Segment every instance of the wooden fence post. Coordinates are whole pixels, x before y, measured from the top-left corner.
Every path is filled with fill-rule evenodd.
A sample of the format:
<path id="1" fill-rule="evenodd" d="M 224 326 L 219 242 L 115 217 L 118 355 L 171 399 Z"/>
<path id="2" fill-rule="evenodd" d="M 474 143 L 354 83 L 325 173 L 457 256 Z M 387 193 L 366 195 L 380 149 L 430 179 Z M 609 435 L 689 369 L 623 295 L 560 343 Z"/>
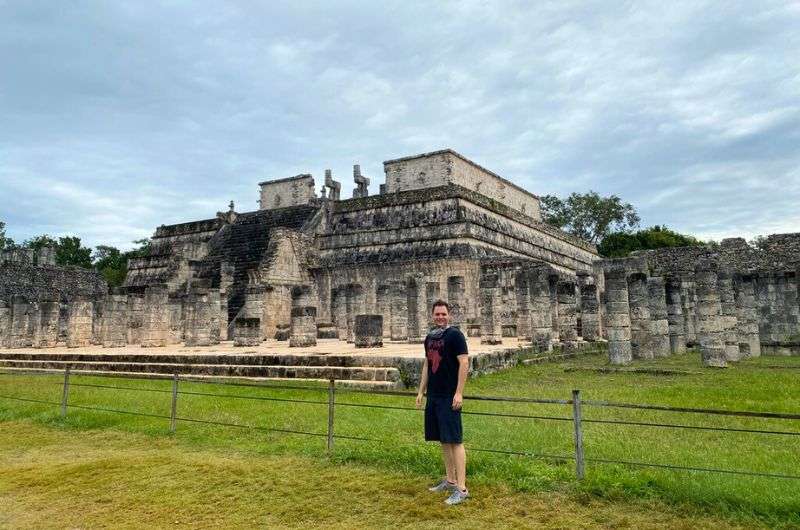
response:
<path id="1" fill-rule="evenodd" d="M 581 411 L 580 390 L 573 390 L 572 394 L 573 414 L 574 432 L 575 458 L 576 466 L 576 473 L 578 480 L 583 480 L 585 472 L 584 463 L 583 438 L 582 434 Z"/>

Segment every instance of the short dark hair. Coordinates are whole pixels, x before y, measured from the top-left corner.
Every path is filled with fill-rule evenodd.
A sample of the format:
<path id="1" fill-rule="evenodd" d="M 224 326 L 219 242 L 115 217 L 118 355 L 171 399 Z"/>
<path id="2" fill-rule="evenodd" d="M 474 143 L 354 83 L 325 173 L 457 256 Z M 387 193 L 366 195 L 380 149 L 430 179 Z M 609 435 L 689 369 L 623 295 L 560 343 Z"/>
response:
<path id="1" fill-rule="evenodd" d="M 432 314 L 436 307 L 442 306 L 445 307 L 448 311 L 449 314 L 450 310 L 450 306 L 447 302 L 442 299 L 437 299 L 432 305 L 431 312 Z"/>

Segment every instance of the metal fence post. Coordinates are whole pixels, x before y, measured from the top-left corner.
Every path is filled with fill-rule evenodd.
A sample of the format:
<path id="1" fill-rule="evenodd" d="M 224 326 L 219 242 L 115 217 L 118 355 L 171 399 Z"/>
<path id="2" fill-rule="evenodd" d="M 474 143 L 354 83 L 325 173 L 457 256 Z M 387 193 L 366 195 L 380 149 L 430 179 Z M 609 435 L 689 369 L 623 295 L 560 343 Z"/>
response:
<path id="1" fill-rule="evenodd" d="M 583 442 L 581 416 L 581 411 L 580 390 L 573 390 L 572 393 L 573 413 L 574 433 L 575 456 L 576 468 L 576 473 L 578 480 L 584 480 L 584 459 Z"/>
<path id="2" fill-rule="evenodd" d="M 332 377 L 329 381 L 328 392 L 328 415 L 327 438 L 327 443 L 326 447 L 329 454 L 332 453 L 334 441 L 334 415 L 335 393 L 335 381 Z"/>
<path id="3" fill-rule="evenodd" d="M 173 377 L 172 386 L 171 414 L 170 417 L 170 433 L 174 433 L 176 429 L 177 400 L 178 396 L 178 373 L 175 373 Z"/>
<path id="4" fill-rule="evenodd" d="M 66 365 L 64 375 L 64 380 L 62 393 L 61 408 L 61 417 L 66 419 L 69 393 L 69 387 L 70 367 Z"/>

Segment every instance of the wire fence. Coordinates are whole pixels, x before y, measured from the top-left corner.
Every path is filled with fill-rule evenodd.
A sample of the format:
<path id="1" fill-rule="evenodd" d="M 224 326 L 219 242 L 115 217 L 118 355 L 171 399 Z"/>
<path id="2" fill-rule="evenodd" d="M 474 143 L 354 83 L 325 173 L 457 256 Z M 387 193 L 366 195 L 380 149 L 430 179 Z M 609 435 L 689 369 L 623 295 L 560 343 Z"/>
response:
<path id="1" fill-rule="evenodd" d="M 52 383 L 61 387 L 61 401 L 55 401 L 15 396 L 0 392 L 0 399 L 58 406 L 62 418 L 66 418 L 69 408 L 169 420 L 169 433 L 175 433 L 178 422 L 191 423 L 321 438 L 325 438 L 325 449 L 329 454 L 333 452 L 335 440 L 344 440 L 400 444 L 397 440 L 388 441 L 380 438 L 339 434 L 335 432 L 335 412 L 338 407 L 419 412 L 416 407 L 338 400 L 336 395 L 392 396 L 414 398 L 415 392 L 337 387 L 334 379 L 329 380 L 327 386 L 251 383 L 202 379 L 176 374 L 158 377 L 171 379 L 171 390 L 110 384 L 80 383 L 72 380 L 72 372 L 68 366 L 65 370 L 26 370 L 0 371 L 0 376 L 63 375 L 63 380 Z M 667 429 L 705 431 L 795 437 L 800 435 L 800 430 L 761 429 L 613 419 L 590 419 L 582 417 L 585 408 L 625 409 L 698 415 L 769 419 L 800 423 L 800 414 L 682 407 L 589 400 L 583 400 L 581 390 L 573 390 L 570 399 L 559 399 L 489 396 L 464 396 L 464 402 L 506 403 L 571 406 L 571 416 L 562 416 L 462 410 L 463 415 L 572 423 L 572 454 L 564 454 L 515 450 L 467 445 L 469 451 L 549 460 L 574 461 L 576 479 L 584 480 L 586 464 L 619 465 L 634 467 L 779 479 L 800 480 L 800 475 L 736 469 L 729 469 L 593 457 L 584 455 L 584 425 L 591 424 Z M 241 423 L 211 420 L 177 415 L 180 395 L 229 399 L 327 406 L 327 424 L 324 431 L 268 427 Z M 85 388 L 166 394 L 170 396 L 170 415 L 70 403 L 70 388 Z M 323 399 L 302 399 L 268 396 L 259 396 L 180 389 L 180 382 L 236 388 L 241 387 L 275 390 L 290 390 L 326 395 Z M 120 378 L 120 375 L 90 374 L 102 378 Z M 124 379 L 152 379 L 152 377 L 127 375 Z"/>

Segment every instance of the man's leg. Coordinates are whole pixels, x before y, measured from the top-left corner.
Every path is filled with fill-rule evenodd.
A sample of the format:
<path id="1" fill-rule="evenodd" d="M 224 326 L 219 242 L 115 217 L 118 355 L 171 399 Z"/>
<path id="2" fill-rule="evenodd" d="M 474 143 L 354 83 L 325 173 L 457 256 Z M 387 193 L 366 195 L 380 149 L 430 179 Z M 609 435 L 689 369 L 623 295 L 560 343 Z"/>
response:
<path id="1" fill-rule="evenodd" d="M 445 443 L 441 443 L 442 454 L 446 472 L 446 478 L 449 482 L 454 484 L 457 483 L 457 478 L 455 462 L 453 458 L 452 445 L 454 444 Z"/>
<path id="2" fill-rule="evenodd" d="M 457 444 L 446 444 L 451 447 L 450 452 L 451 450 L 452 465 L 455 472 L 455 478 L 457 486 L 462 490 L 466 490 L 466 452 L 463 443 Z"/>

